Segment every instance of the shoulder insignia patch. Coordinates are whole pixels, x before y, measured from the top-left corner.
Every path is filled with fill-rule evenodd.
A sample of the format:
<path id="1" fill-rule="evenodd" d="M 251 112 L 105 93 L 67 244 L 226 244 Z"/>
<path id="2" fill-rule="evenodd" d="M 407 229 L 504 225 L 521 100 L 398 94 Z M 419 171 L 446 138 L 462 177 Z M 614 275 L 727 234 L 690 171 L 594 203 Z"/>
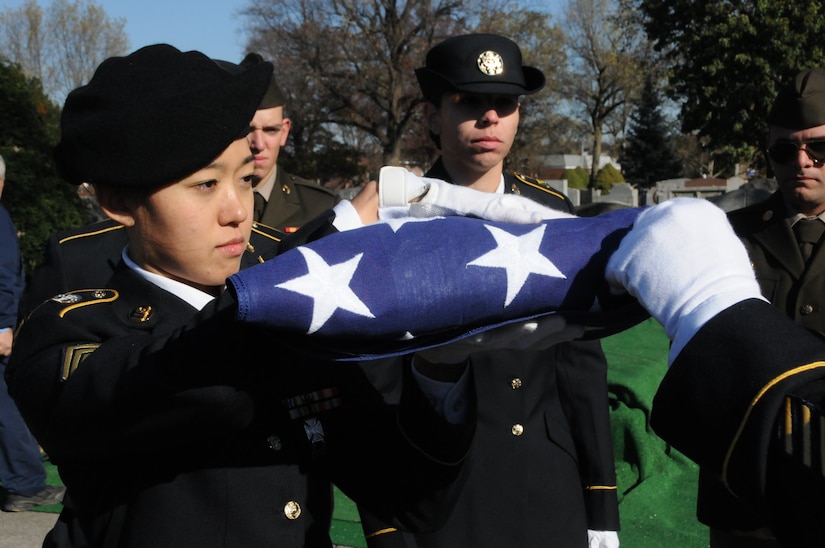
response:
<path id="1" fill-rule="evenodd" d="M 567 199 L 562 193 L 555 190 L 542 180 L 528 177 L 517 172 L 513 172 L 513 174 L 517 180 L 531 187 L 555 196 L 562 200 L 567 201 Z"/>
<path id="2" fill-rule="evenodd" d="M 108 303 L 119 299 L 119 294 L 116 290 L 110 289 L 89 289 L 85 290 L 78 290 L 60 294 L 50 300 L 57 303 L 68 305 L 60 311 L 58 315 L 62 318 L 70 311 L 79 308 L 96 304 Z"/>
<path id="3" fill-rule="evenodd" d="M 60 379 L 63 382 L 67 381 L 70 376 L 85 359 L 101 345 L 98 343 L 88 343 L 69 346 L 64 351 L 64 356 Z"/>

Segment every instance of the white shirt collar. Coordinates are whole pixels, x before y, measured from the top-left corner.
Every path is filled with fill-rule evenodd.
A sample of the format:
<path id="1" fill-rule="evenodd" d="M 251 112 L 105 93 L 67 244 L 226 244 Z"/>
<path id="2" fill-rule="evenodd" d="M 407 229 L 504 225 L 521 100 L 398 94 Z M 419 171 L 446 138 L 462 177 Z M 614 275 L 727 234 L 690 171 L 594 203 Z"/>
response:
<path id="1" fill-rule="evenodd" d="M 193 287 L 177 281 L 148 271 L 136 264 L 127 254 L 129 246 L 127 245 L 123 250 L 122 257 L 126 265 L 140 276 L 149 282 L 174 295 L 188 303 L 197 310 L 201 310 L 210 302 L 215 299 L 213 296 Z"/>

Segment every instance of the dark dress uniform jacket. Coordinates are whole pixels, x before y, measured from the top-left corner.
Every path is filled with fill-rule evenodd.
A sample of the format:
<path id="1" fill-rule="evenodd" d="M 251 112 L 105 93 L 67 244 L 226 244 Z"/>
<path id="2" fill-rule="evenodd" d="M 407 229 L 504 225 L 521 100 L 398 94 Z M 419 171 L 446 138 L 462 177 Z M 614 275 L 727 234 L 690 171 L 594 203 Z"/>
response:
<path id="1" fill-rule="evenodd" d="M 781 193 L 777 191 L 765 201 L 729 213 L 728 217 L 735 231 L 745 246 L 755 271 L 762 295 L 797 324 L 820 333 L 825 333 L 825 251 L 820 247 L 814 250 L 807 271 L 788 218 L 788 210 Z M 731 495 L 715 475 L 706 469 L 701 469 L 697 513 L 699 520 L 709 526 L 727 530 L 749 530 L 761 528 L 767 525 L 765 521 Z"/>
<path id="2" fill-rule="evenodd" d="M 467 427 L 450 426 L 437 416 L 413 383 L 405 383 L 404 398 L 399 406 L 387 406 L 356 365 L 321 363 L 293 350 L 294 336 L 287 345 L 276 333 L 259 331 L 231 319 L 233 304 L 228 293 L 199 312 L 174 295 L 140 278 L 121 263 L 103 289 L 86 289 L 59 295 L 37 307 L 20 328 L 8 373 L 9 389 L 36 437 L 57 466 L 68 489 L 63 511 L 44 546 L 246 547 L 259 546 L 328 547 L 332 507 L 331 480 L 349 496 L 401 526 L 417 529 L 438 525 L 448 506 L 472 432 L 472 420 Z"/>
<path id="3" fill-rule="evenodd" d="M 276 173 L 276 179 L 262 216 L 260 222 L 283 232 L 291 233 L 308 221 L 334 206 L 338 200 L 337 195 L 323 187 L 310 181 L 285 172 L 279 167 Z"/>
<path id="4" fill-rule="evenodd" d="M 49 238 L 47 242 L 43 262 L 34 273 L 26 288 L 19 306 L 19 316 L 22 320 L 39 304 L 57 294 L 71 290 L 104 287 L 121 259 L 122 252 L 129 240 L 124 226 L 112 220 L 108 219 L 61 232 Z M 252 229 L 249 245 L 241 260 L 241 269 L 257 264 L 277 254 L 279 245 L 285 234 L 270 227 L 254 223 Z"/>
<path id="5" fill-rule="evenodd" d="M 619 521 L 615 469 L 609 415 L 606 359 L 598 341 L 579 341 L 556 345 L 546 350 L 515 351 L 507 350 L 484 351 L 473 354 L 470 359 L 478 401 L 478 424 L 465 486 L 445 527 L 433 534 L 418 534 L 413 538 L 388 528 L 366 512 L 362 512 L 362 520 L 369 545 L 376 548 L 414 546 L 454 548 L 465 547 L 574 548 L 587 546 L 586 529 L 619 530 Z M 555 209 L 571 212 L 572 205 L 566 196 L 518 174 L 505 173 L 505 192 L 520 194 Z M 451 179 L 439 161 L 425 176 L 447 180 Z M 366 373 L 377 377 L 381 371 L 370 367 Z M 373 379 L 376 385 L 393 386 L 385 380 Z M 397 369 L 387 365 L 385 377 Z"/>

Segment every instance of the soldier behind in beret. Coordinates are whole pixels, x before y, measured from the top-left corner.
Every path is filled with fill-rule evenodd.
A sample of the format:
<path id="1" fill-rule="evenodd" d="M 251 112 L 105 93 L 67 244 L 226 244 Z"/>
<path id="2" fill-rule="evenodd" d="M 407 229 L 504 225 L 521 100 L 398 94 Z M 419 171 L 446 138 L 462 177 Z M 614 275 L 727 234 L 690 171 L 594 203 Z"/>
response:
<path id="1" fill-rule="evenodd" d="M 251 233 L 254 171 L 247 135 L 250 121 L 271 81 L 272 65 L 264 63 L 245 69 L 165 45 L 154 45 L 102 62 L 91 81 L 68 95 L 61 117 L 61 139 L 54 153 L 58 168 L 68 182 L 93 184 L 104 212 L 125 227 L 129 243 L 109 280 L 100 287 L 80 287 L 56 296 L 35 309 L 22 324 L 7 371 L 9 389 L 32 432 L 57 466 L 67 488 L 63 511 L 44 544 L 51 547 L 87 546 L 155 547 L 162 546 L 236 547 L 241 546 L 331 547 L 332 481 L 351 497 L 401 527 L 432 528 L 447 513 L 453 487 L 473 434 L 474 415 L 468 404 L 466 424 L 450 423 L 435 411 L 416 381 L 406 382 L 400 406 L 387 406 L 356 365 L 333 364 L 297 354 L 278 332 L 259 329 L 235 319 L 233 295 L 225 291 L 226 278 L 238 272 Z"/>
<path id="2" fill-rule="evenodd" d="M 598 341 L 565 342 L 543 350 L 491 350 L 474 353 L 469 361 L 479 398 L 479 424 L 467 483 L 445 527 L 432 534 L 415 535 L 417 547 L 493 546 L 537 546 L 545 544 L 572 547 L 596 546 L 603 548 L 618 546 L 619 513 L 609 416 L 606 360 Z M 554 209 L 572 213 L 572 205 L 567 197 L 536 180 L 504 169 L 518 129 L 520 98 L 542 90 L 546 78 L 539 69 L 524 65 L 518 44 L 496 34 L 469 34 L 446 39 L 427 52 L 425 65 L 415 71 L 424 98 L 428 129 L 442 154 L 425 176 L 490 193 L 519 194 Z M 362 512 L 365 534 L 372 548 L 399 546 L 411 541 Z M 385 377 L 397 376 L 398 366 L 387 366 Z M 384 378 L 382 386 L 394 386 Z"/>
<path id="3" fill-rule="evenodd" d="M 825 253 L 820 245 L 825 228 L 825 70 L 817 68 L 799 72 L 781 88 L 772 106 L 768 119 L 767 158 L 778 183 L 778 190 L 765 201 L 730 213 L 731 223 L 747 248 L 764 296 L 799 325 L 825 334 Z M 729 494 L 720 481 L 706 470 L 701 470 L 698 503 L 698 518 L 710 527 L 711 547 L 716 548 L 747 546 L 771 548 L 779 545 L 764 520 Z"/>
<path id="4" fill-rule="evenodd" d="M 250 124 L 249 143 L 253 153 L 255 174 L 260 180 L 255 189 L 255 221 L 288 233 L 294 232 L 302 225 L 335 205 L 338 199 L 334 193 L 311 181 L 287 173 L 277 165 L 280 149 L 286 145 L 292 121 L 284 114 L 285 95 L 277 83 L 273 72 L 269 87 Z M 250 53 L 241 61 L 241 66 L 253 66 L 264 61 L 258 53 Z"/>

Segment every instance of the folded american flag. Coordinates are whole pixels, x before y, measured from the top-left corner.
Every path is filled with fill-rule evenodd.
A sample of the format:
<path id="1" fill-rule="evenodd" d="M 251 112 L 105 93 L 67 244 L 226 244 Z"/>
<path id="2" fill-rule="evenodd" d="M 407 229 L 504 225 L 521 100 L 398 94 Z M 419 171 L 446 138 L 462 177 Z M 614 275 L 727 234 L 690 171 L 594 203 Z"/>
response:
<path id="1" fill-rule="evenodd" d="M 238 300 L 238 320 L 324 341 L 325 351 L 359 356 L 398 353 L 462 338 L 500 325 L 551 313 L 564 313 L 569 320 L 599 330 L 599 336 L 627 328 L 647 316 L 645 311 L 631 298 L 611 296 L 604 278 L 605 264 L 641 210 L 628 208 L 589 218 L 556 219 L 530 225 L 496 223 L 474 218 L 398 219 L 328 236 L 290 251 L 230 277 L 228 286 Z"/>

